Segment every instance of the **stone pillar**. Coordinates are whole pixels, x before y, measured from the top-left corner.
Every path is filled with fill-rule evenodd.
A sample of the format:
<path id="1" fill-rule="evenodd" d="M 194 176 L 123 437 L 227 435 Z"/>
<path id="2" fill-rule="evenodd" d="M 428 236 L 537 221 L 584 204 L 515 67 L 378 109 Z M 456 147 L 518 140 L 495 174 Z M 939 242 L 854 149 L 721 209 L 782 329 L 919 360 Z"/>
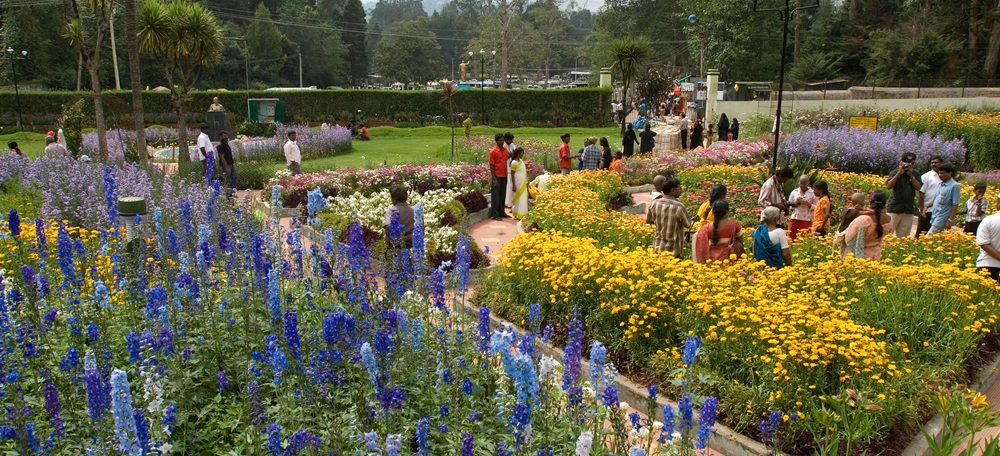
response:
<path id="1" fill-rule="evenodd" d="M 717 89 L 719 78 L 719 70 L 715 69 L 709 69 L 707 73 L 707 98 L 705 101 L 705 119 L 707 123 L 715 124 L 715 118 L 714 120 L 717 103 Z M 708 130 L 707 125 L 703 126 L 706 133 Z"/>
<path id="2" fill-rule="evenodd" d="M 600 73 L 599 87 L 612 87 L 612 82 L 611 69 L 609 68 L 601 68 Z"/>

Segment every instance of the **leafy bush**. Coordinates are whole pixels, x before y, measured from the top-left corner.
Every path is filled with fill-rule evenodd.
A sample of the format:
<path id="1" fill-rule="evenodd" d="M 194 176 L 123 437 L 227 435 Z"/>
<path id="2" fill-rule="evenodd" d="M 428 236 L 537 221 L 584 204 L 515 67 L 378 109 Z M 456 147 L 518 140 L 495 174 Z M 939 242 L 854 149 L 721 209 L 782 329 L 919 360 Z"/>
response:
<path id="1" fill-rule="evenodd" d="M 457 196 L 454 198 L 464 206 L 467 214 L 478 212 L 488 208 L 489 202 L 483 193 L 476 191 L 472 191 Z"/>
<path id="2" fill-rule="evenodd" d="M 880 120 L 881 126 L 922 133 L 926 133 L 948 139 L 961 139 L 968 151 L 968 162 L 980 170 L 1000 169 L 1000 113 L 993 111 L 974 112 L 952 108 L 934 110 L 928 109 L 909 111 L 904 110 L 885 112 Z M 961 165 L 964 160 L 952 164 Z"/>
<path id="3" fill-rule="evenodd" d="M 890 174 L 897 169 L 904 152 L 912 152 L 917 155 L 916 168 L 920 173 L 929 169 L 929 160 L 933 155 L 941 156 L 946 163 L 958 165 L 964 162 L 966 150 L 959 139 L 948 140 L 940 136 L 891 128 L 874 131 L 861 128 L 849 128 L 845 126 L 836 129 L 823 127 L 796 132 L 786 137 L 779 146 L 779 160 L 787 160 L 791 157 L 815 161 L 820 167 L 824 164 L 842 171 L 861 173 Z"/>

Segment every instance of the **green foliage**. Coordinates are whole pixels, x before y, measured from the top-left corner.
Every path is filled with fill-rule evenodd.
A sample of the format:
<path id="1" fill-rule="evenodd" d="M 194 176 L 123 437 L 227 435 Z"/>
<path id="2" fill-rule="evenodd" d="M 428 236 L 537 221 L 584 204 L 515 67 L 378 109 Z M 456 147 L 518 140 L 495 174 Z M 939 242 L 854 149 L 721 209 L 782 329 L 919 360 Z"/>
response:
<path id="1" fill-rule="evenodd" d="M 346 59 L 348 68 L 347 72 L 348 80 L 351 86 L 356 87 L 361 86 L 368 73 L 369 63 L 364 32 L 367 30 L 366 14 L 361 0 L 348 0 L 345 5 L 340 20 L 340 25 L 347 32 L 342 35 L 342 39 L 347 49 Z"/>
<path id="2" fill-rule="evenodd" d="M 645 72 L 640 73 L 636 81 L 635 90 L 640 102 L 645 103 L 651 107 L 657 106 L 659 102 L 664 100 L 668 91 L 677 84 L 677 75 L 662 65 L 651 65 L 646 68 Z"/>
<path id="3" fill-rule="evenodd" d="M 481 96 L 490 110 L 490 119 L 505 122 L 533 122 L 550 125 L 581 124 L 602 125 L 607 122 L 606 106 L 610 105 L 611 91 L 607 89 L 589 88 L 568 90 L 533 90 L 487 91 L 459 90 L 454 97 L 455 114 L 478 112 L 481 108 Z M 446 118 L 448 114 L 448 105 L 441 102 L 441 92 L 433 91 L 339 90 L 278 92 L 250 91 L 250 98 L 278 98 L 287 103 L 286 122 L 321 122 L 334 120 L 339 112 L 346 107 L 349 113 L 361 109 L 366 122 L 391 122 L 399 120 L 402 113 L 414 113 L 419 119 Z M 63 111 L 62 105 L 79 97 L 77 92 L 20 92 L 25 124 L 38 120 L 46 124 L 52 124 Z M 202 109 L 208 108 L 215 96 L 227 108 L 231 121 L 237 124 L 247 119 L 247 92 L 194 91 L 189 93 L 186 102 L 198 112 L 187 119 L 192 123 L 205 121 Z M 147 123 L 176 123 L 169 93 L 148 91 L 143 93 L 143 102 Z M 16 113 L 14 91 L 0 91 L 0 113 Z M 128 104 L 131 100 L 131 91 L 104 91 L 104 96 L 115 96 Z M 93 127 L 92 106 L 82 106 L 85 119 L 84 127 Z M 15 117 L 0 114 L 0 123 L 14 125 Z"/>
<path id="4" fill-rule="evenodd" d="M 835 79 L 840 78 L 839 67 L 841 59 L 829 53 L 817 52 L 819 53 L 809 54 L 800 57 L 788 71 L 787 78 L 791 81 L 797 83 L 804 83 Z"/>
<path id="5" fill-rule="evenodd" d="M 11 209 L 17 209 L 22 220 L 30 220 L 38 216 L 43 202 L 43 196 L 40 191 L 31 187 L 25 187 L 16 179 L 11 179 L 0 184 L 0 212 L 7 215 Z"/>
<path id="6" fill-rule="evenodd" d="M 930 30 L 918 35 L 892 30 L 876 30 L 870 34 L 867 44 L 869 55 L 864 64 L 868 73 L 867 80 L 872 83 L 889 84 L 895 81 L 906 81 L 911 85 L 921 78 L 940 78 L 947 66 L 941 64 L 956 50 L 957 46 L 942 36 Z"/>
<path id="7" fill-rule="evenodd" d="M 274 74 L 283 66 L 286 58 L 281 47 L 283 36 L 281 32 L 271 20 L 270 12 L 264 3 L 260 3 L 255 11 L 253 20 L 246 30 L 246 44 L 255 61 L 252 69 L 256 78 L 260 74 Z"/>
<path id="8" fill-rule="evenodd" d="M 456 220 L 460 221 L 468 214 L 463 204 L 456 199 L 452 199 L 445 204 L 441 206 L 431 214 L 432 220 L 438 221 L 445 213 L 450 213 Z"/>
<path id="9" fill-rule="evenodd" d="M 295 25 L 282 25 L 282 31 L 289 40 L 297 45 L 303 63 L 301 68 L 303 84 L 307 86 L 326 81 L 331 85 L 344 83 L 347 79 L 348 63 L 346 59 L 348 51 L 341 38 L 340 32 L 331 28 L 322 28 L 302 27 L 301 24 L 323 24 L 319 13 L 305 0 L 286 0 L 277 12 L 282 23 Z M 297 59 L 291 57 L 286 63 L 286 71 L 290 65 L 292 75 L 286 79 L 297 81 L 299 77 Z"/>
<path id="10" fill-rule="evenodd" d="M 440 51 L 440 46 L 437 42 L 435 34 L 427 28 L 427 20 L 420 20 L 400 22 L 393 25 L 391 34 L 380 41 L 376 48 L 373 64 L 373 69 L 390 81 L 423 83 L 429 81 L 436 80 L 444 71 L 444 64 Z"/>
<path id="11" fill-rule="evenodd" d="M 687 49 L 690 55 L 691 67 L 697 69 L 704 46 L 704 69 L 718 68 L 723 81 L 762 81 L 777 80 L 780 55 L 782 22 L 778 13 L 753 13 L 752 2 L 737 2 L 726 0 L 680 0 L 678 3 L 685 17 L 694 13 L 698 19 L 695 24 L 686 23 L 682 26 L 687 38 Z M 761 1 L 760 8 L 767 7 Z"/>
<path id="12" fill-rule="evenodd" d="M 59 123 L 62 126 L 67 148 L 73 157 L 78 157 L 82 143 L 83 127 L 85 119 L 83 111 L 84 100 L 78 100 L 65 108 Z"/>
<path id="13" fill-rule="evenodd" d="M 617 39 L 612 42 L 610 51 L 614 61 L 611 70 L 618 73 L 621 77 L 623 82 L 623 102 L 628 105 L 627 95 L 631 86 L 641 73 L 641 70 L 648 58 L 652 47 L 649 40 L 643 36 L 629 35 L 623 38 Z M 624 135 L 625 129 L 625 119 L 622 115 L 621 124 L 621 130 Z"/>

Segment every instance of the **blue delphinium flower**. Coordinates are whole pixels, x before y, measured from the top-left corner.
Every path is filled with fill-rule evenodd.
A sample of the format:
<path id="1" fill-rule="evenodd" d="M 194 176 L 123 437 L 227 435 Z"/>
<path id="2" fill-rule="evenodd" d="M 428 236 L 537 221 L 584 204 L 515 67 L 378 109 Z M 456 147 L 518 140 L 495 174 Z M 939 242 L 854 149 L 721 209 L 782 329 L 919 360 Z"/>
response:
<path id="1" fill-rule="evenodd" d="M 780 411 L 770 411 L 767 418 L 761 421 L 759 426 L 760 434 L 760 441 L 766 444 L 772 441 L 780 427 L 782 419 Z"/>
<path id="2" fill-rule="evenodd" d="M 619 401 L 618 391 L 617 387 L 613 386 L 608 386 L 604 391 L 601 396 L 603 405 L 608 408 L 614 410 L 618 410 L 620 402 Z"/>
<path id="3" fill-rule="evenodd" d="M 468 284 L 471 266 L 471 237 L 463 234 L 459 233 L 458 238 L 458 242 L 456 250 L 456 263 L 454 271 L 458 282 L 458 288 L 459 294 L 464 295 L 468 288 Z"/>
<path id="4" fill-rule="evenodd" d="M 473 456 L 474 437 L 472 433 L 468 432 L 462 432 L 462 443 L 461 456 Z"/>
<path id="5" fill-rule="evenodd" d="M 462 384 L 462 389 L 465 395 L 470 395 L 473 393 L 474 386 L 472 382 L 469 378 L 468 379 L 467 377 L 463 379 Z"/>
<path id="6" fill-rule="evenodd" d="M 52 379 L 48 379 L 44 387 L 45 409 L 49 416 L 49 421 L 50 425 L 53 429 L 53 436 L 62 436 L 64 428 L 64 420 L 60 417 L 61 410 L 61 406 L 58 393 L 58 389 Z"/>
<path id="7" fill-rule="evenodd" d="M 118 199 L 117 190 L 117 186 L 114 177 L 115 168 L 111 166 L 106 166 L 104 169 L 104 177 L 103 181 L 107 215 L 110 226 L 115 227 L 119 225 L 117 206 Z"/>
<path id="8" fill-rule="evenodd" d="M 414 211 L 414 223 L 413 230 L 411 235 L 412 243 L 411 253 L 414 267 L 414 272 L 417 277 L 422 277 L 426 247 L 424 217 L 424 208 L 422 204 L 418 203 L 413 207 Z"/>
<path id="9" fill-rule="evenodd" d="M 220 369 L 217 373 L 217 381 L 219 393 L 221 396 L 229 386 L 229 382 L 227 377 L 225 371 Z"/>
<path id="10" fill-rule="evenodd" d="M 486 306 L 479 307 L 479 318 L 477 327 L 478 335 L 478 348 L 480 352 L 484 354 L 488 352 L 491 334 L 490 333 L 490 315 L 491 309 Z"/>
<path id="11" fill-rule="evenodd" d="M 327 202 L 322 193 L 321 189 L 318 187 L 313 190 L 307 192 L 307 209 L 310 225 L 319 226 L 320 224 L 318 217 L 317 217 L 320 212 L 328 206 Z"/>
<path id="12" fill-rule="evenodd" d="M 673 435 L 675 424 L 675 415 L 672 407 L 668 404 L 663 406 L 663 423 L 659 437 L 658 442 L 662 444 L 669 440 L 673 440 Z"/>
<path id="13" fill-rule="evenodd" d="M 279 278 L 279 272 L 278 268 L 272 268 L 268 274 L 268 300 L 272 323 L 278 322 L 281 318 L 281 312 L 280 308 L 281 304 Z"/>
<path id="14" fill-rule="evenodd" d="M 513 452 L 509 450 L 509 446 L 507 442 L 502 441 L 497 443 L 496 450 L 496 456 L 512 456 Z"/>
<path id="15" fill-rule="evenodd" d="M 646 456 L 646 450 L 638 446 L 633 445 L 630 450 L 629 452 L 629 456 Z"/>
<path id="16" fill-rule="evenodd" d="M 706 449 L 711 429 L 715 424 L 718 406 L 718 400 L 714 397 L 708 397 L 705 401 L 701 409 L 699 419 L 699 427 L 697 435 L 697 441 L 695 447 L 698 449 Z"/>
<path id="17" fill-rule="evenodd" d="M 277 422 L 272 422 L 267 426 L 266 431 L 268 441 L 267 444 L 267 451 L 272 456 L 280 456 L 282 451 L 281 442 L 281 427 Z"/>
<path id="18" fill-rule="evenodd" d="M 284 316 L 284 332 L 289 350 L 294 360 L 301 362 L 301 344 L 298 332 L 298 322 L 296 310 L 292 307 L 288 307 L 285 311 Z"/>
<path id="19" fill-rule="evenodd" d="M 581 373 L 582 342 L 583 334 L 583 326 L 581 321 L 574 316 L 569 324 L 568 331 L 568 339 L 563 358 L 565 366 L 563 374 L 563 389 L 566 390 L 580 379 Z"/>
<path id="20" fill-rule="evenodd" d="M 642 427 L 641 421 L 641 417 L 638 412 L 631 412 L 628 416 L 632 426 L 637 430 L 641 429 Z"/>
<path id="21" fill-rule="evenodd" d="M 377 365 L 372 348 L 368 341 L 365 341 L 360 348 L 360 353 L 362 362 L 365 368 L 368 372 L 373 385 L 377 391 L 379 387 L 378 382 L 378 376 L 379 374 Z"/>
<path id="22" fill-rule="evenodd" d="M 99 340 L 99 329 L 95 322 L 92 321 L 87 328 L 87 335 L 86 344 L 93 344 Z"/>
<path id="23" fill-rule="evenodd" d="M 281 385 L 283 371 L 288 368 L 289 363 L 283 349 L 279 346 L 277 341 L 278 337 L 274 334 L 266 336 L 266 351 L 267 359 L 274 372 L 274 385 Z"/>
<path id="24" fill-rule="evenodd" d="M 176 417 L 177 409 L 176 405 L 170 405 L 164 409 L 164 416 L 161 421 L 161 425 L 162 425 L 166 434 L 169 435 L 173 432 L 173 426 L 176 422 Z"/>
<path id="25" fill-rule="evenodd" d="M 21 231 L 20 222 L 20 218 L 17 209 L 10 209 L 8 217 L 8 228 L 11 234 L 15 238 L 19 238 Z"/>
<path id="26" fill-rule="evenodd" d="M 386 410 L 395 409 L 401 409 L 407 397 L 405 390 L 402 386 L 396 386 L 385 388 L 377 392 L 376 396 L 379 400 L 381 407 Z"/>
<path id="27" fill-rule="evenodd" d="M 74 346 L 70 346 L 67 350 L 66 356 L 62 359 L 59 363 L 60 370 L 64 372 L 69 373 L 75 370 L 79 365 L 79 355 L 78 351 Z"/>
<path id="28" fill-rule="evenodd" d="M 548 343 L 552 340 L 554 336 L 555 328 L 551 325 L 546 325 L 542 332 L 542 340 L 544 343 Z"/>
<path id="29" fill-rule="evenodd" d="M 373 429 L 372 431 L 364 433 L 364 438 L 366 446 L 369 451 L 369 456 L 373 452 L 376 454 L 381 454 L 381 448 L 380 439 L 377 432 Z"/>
<path id="30" fill-rule="evenodd" d="M 444 272 L 441 268 L 434 268 L 431 273 L 429 296 L 432 303 L 436 309 L 445 311 L 445 295 Z"/>
<path id="31" fill-rule="evenodd" d="M 536 353 L 534 341 L 534 336 L 531 332 L 527 332 L 522 335 L 521 341 L 518 347 L 518 351 L 532 358 Z"/>
<path id="32" fill-rule="evenodd" d="M 57 240 L 58 262 L 60 269 L 64 276 L 64 285 L 76 286 L 75 265 L 72 242 L 67 231 L 65 224 L 60 223 L 58 230 Z"/>
<path id="33" fill-rule="evenodd" d="M 683 358 L 684 363 L 689 367 L 694 364 L 697 360 L 698 351 L 701 346 L 700 338 L 696 335 L 688 337 L 685 341 L 684 347 Z"/>
<path id="34" fill-rule="evenodd" d="M 139 335 L 134 331 L 130 331 L 126 336 L 126 344 L 129 354 L 129 363 L 136 363 L 141 360 L 140 349 L 140 344 Z"/>
<path id="35" fill-rule="evenodd" d="M 402 439 L 400 434 L 388 434 L 385 443 L 385 447 L 387 456 L 400 456 L 400 451 L 402 443 Z"/>
<path id="36" fill-rule="evenodd" d="M 474 424 L 476 422 L 481 418 L 481 413 L 477 410 L 473 410 L 470 414 L 468 420 L 470 424 Z"/>
<path id="37" fill-rule="evenodd" d="M 24 281 L 26 286 L 30 288 L 34 288 L 36 282 L 35 277 L 35 272 L 33 268 L 29 265 L 23 265 L 21 269 L 22 278 Z"/>
<path id="38" fill-rule="evenodd" d="M 442 417 L 448 417 L 450 414 L 450 410 L 447 404 L 440 405 L 439 412 Z"/>
<path id="39" fill-rule="evenodd" d="M 427 456 L 428 452 L 427 444 L 429 431 L 430 421 L 428 417 L 423 417 L 418 420 L 416 427 L 416 439 L 418 447 L 418 451 L 420 455 Z"/>
<path id="40" fill-rule="evenodd" d="M 135 418 L 130 389 L 126 373 L 116 368 L 111 375 L 111 384 L 112 392 L 111 396 L 112 408 L 115 426 L 115 434 L 118 440 L 120 451 L 131 456 L 142 456 L 142 451 L 137 442 Z"/>
<path id="41" fill-rule="evenodd" d="M 689 429 L 693 427 L 693 415 L 692 402 L 690 397 L 688 394 L 684 394 L 678 402 L 678 421 L 677 426 L 678 432 L 682 432 L 686 429 Z"/>
<path id="42" fill-rule="evenodd" d="M 540 308 L 540 304 L 536 302 L 530 305 L 528 311 L 528 325 L 529 331 L 533 334 L 538 334 L 541 319 Z"/>
<path id="43" fill-rule="evenodd" d="M 590 350 L 590 378 L 592 386 L 598 395 L 602 391 L 604 378 L 604 368 L 607 361 L 607 352 L 606 348 L 600 341 L 593 340 Z"/>
<path id="44" fill-rule="evenodd" d="M 249 411 L 251 421 L 254 426 L 259 426 L 267 420 L 266 412 L 261 401 L 259 386 L 258 382 L 255 380 L 251 380 L 247 388 Z"/>
<path id="45" fill-rule="evenodd" d="M 150 444 L 149 423 L 142 408 L 136 408 L 134 411 L 134 418 L 136 425 L 136 437 L 141 450 L 142 450 L 142 454 L 149 454 Z"/>
<path id="46" fill-rule="evenodd" d="M 100 372 L 97 366 L 96 359 L 92 351 L 88 351 L 85 356 L 84 361 L 84 379 L 86 387 L 88 409 L 89 415 L 92 421 L 97 422 L 108 408 L 109 404 L 106 398 L 105 386 L 102 381 Z"/>
<path id="47" fill-rule="evenodd" d="M 658 388 L 656 384 L 655 383 L 650 385 L 647 389 L 648 393 L 648 398 L 655 401 L 656 397 L 658 394 Z"/>
<path id="48" fill-rule="evenodd" d="M 289 444 L 285 449 L 284 456 L 295 456 L 302 450 L 306 448 L 312 448 L 314 453 L 318 452 L 322 442 L 320 437 L 311 433 L 306 429 L 301 429 L 289 437 Z"/>

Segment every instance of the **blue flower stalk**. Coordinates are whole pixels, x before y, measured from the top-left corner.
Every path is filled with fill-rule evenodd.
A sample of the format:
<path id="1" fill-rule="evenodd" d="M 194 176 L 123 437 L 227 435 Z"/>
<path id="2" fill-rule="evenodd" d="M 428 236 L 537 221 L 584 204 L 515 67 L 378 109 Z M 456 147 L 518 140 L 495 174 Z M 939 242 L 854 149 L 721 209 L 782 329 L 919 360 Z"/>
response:
<path id="1" fill-rule="evenodd" d="M 138 443 L 134 410 L 127 375 L 123 370 L 115 369 L 111 375 L 111 384 L 112 392 L 111 397 L 115 428 L 115 435 L 119 443 L 119 450 L 123 453 L 133 456 L 142 456 L 142 450 Z"/>
<path id="2" fill-rule="evenodd" d="M 460 233 L 458 236 L 458 242 L 456 250 L 456 258 L 455 273 L 458 284 L 458 292 L 463 298 L 468 288 L 471 266 L 471 237 Z"/>
<path id="3" fill-rule="evenodd" d="M 461 456 L 473 456 L 474 437 L 472 433 L 468 432 L 462 432 L 462 443 Z"/>
<path id="4" fill-rule="evenodd" d="M 95 354 L 91 351 L 87 351 L 84 360 L 84 379 L 86 387 L 88 410 L 91 421 L 96 423 L 100 420 L 103 414 L 109 407 L 105 390 L 105 386 L 102 381 L 100 372 L 97 367 Z"/>
<path id="5" fill-rule="evenodd" d="M 668 404 L 663 406 L 663 423 L 658 440 L 659 444 L 663 444 L 667 441 L 673 440 L 673 436 L 675 425 L 675 415 L 672 407 Z"/>
<path id="6" fill-rule="evenodd" d="M 704 403 L 700 412 L 699 421 L 699 428 L 697 434 L 697 440 L 695 446 L 696 449 L 706 449 L 708 444 L 708 440 L 713 426 L 715 425 L 718 407 L 718 400 L 714 397 L 709 397 Z"/>
<path id="7" fill-rule="evenodd" d="M 19 240 L 20 232 L 21 234 L 20 218 L 19 214 L 16 208 L 10 210 L 7 218 L 8 224 L 8 228 L 12 237 Z"/>
<path id="8" fill-rule="evenodd" d="M 281 444 L 281 427 L 277 422 L 273 422 L 266 427 L 267 443 L 267 450 L 269 455 L 274 456 L 281 456 L 282 449 Z"/>
<path id="9" fill-rule="evenodd" d="M 701 347 L 701 343 L 700 338 L 696 335 L 687 337 L 684 344 L 683 360 L 688 368 L 698 361 L 699 351 Z"/>
<path id="10" fill-rule="evenodd" d="M 581 365 L 583 332 L 583 326 L 581 321 L 574 316 L 569 324 L 568 331 L 568 341 L 565 348 L 564 359 L 565 369 L 563 373 L 563 389 L 567 390 L 580 379 L 582 367 Z"/>
<path id="11" fill-rule="evenodd" d="M 114 176 L 115 167 L 110 166 L 104 167 L 104 178 L 103 180 L 106 205 L 106 209 L 109 225 L 114 228 L 118 227 L 120 222 L 118 217 L 117 206 L 118 195 L 117 194 L 117 185 Z"/>
<path id="12" fill-rule="evenodd" d="M 596 394 L 600 394 L 604 385 L 604 368 L 607 361 L 607 351 L 604 345 L 600 342 L 595 340 L 592 343 L 590 350 L 590 378 L 592 386 Z"/>
<path id="13" fill-rule="evenodd" d="M 419 419 L 416 426 L 416 439 L 418 447 L 418 454 L 422 456 L 428 456 L 428 440 L 430 421 L 428 417 L 424 417 Z"/>
<path id="14" fill-rule="evenodd" d="M 477 329 L 478 335 L 478 348 L 481 353 L 486 354 L 490 351 L 490 326 L 491 322 L 490 317 L 491 309 L 485 305 L 479 308 Z"/>
<path id="15" fill-rule="evenodd" d="M 413 207 L 414 211 L 414 225 L 412 233 L 412 245 L 411 252 L 414 269 L 414 273 L 416 277 L 423 277 L 425 255 L 426 249 L 425 231 L 424 212 L 424 208 L 422 204 L 418 203 Z"/>
<path id="16" fill-rule="evenodd" d="M 300 363 L 302 362 L 301 353 L 301 343 L 298 331 L 298 323 L 297 312 L 292 306 L 285 309 L 284 318 L 284 332 L 288 347 L 294 359 Z"/>

